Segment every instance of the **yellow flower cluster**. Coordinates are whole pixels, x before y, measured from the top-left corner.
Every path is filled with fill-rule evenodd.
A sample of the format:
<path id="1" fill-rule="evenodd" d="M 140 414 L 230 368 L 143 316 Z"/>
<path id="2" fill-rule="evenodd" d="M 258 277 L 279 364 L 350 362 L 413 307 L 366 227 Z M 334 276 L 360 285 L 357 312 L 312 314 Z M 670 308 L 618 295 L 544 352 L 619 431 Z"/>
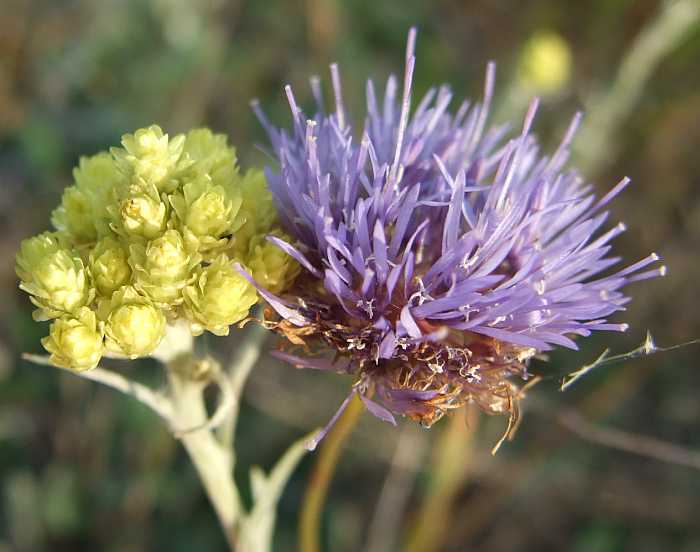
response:
<path id="1" fill-rule="evenodd" d="M 234 149 L 229 146 L 225 137 L 200 128 L 171 138 L 155 125 L 122 137 L 122 147 L 81 159 L 74 173 L 75 184 L 64 190 L 61 204 L 54 212 L 51 220 L 56 230 L 24 240 L 17 255 L 16 268 L 22 287 L 36 307 L 34 319 L 53 320 L 49 336 L 41 340 L 56 365 L 80 371 L 94 367 L 105 353 L 134 359 L 151 354 L 161 341 L 169 323 L 186 319 L 194 336 L 206 331 L 227 336 L 230 325 L 242 320 L 259 298 L 255 289 L 232 266 L 237 262 L 247 267 L 255 279 L 275 293 L 287 288 L 301 270 L 295 261 L 264 238 L 268 233 L 284 237 L 276 225 L 276 214 L 262 172 L 252 170 L 240 175 Z"/>

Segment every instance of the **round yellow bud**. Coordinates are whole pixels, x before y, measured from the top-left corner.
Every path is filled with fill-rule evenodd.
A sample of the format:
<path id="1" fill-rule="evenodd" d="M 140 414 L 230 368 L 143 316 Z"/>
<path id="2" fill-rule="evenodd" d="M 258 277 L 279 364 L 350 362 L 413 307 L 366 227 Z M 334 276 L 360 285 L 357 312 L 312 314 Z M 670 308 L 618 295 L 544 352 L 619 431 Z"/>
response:
<path id="1" fill-rule="evenodd" d="M 142 180 L 155 186 L 159 191 L 171 192 L 179 185 L 176 179 L 177 173 L 187 167 L 191 162 L 181 159 L 185 138 L 182 134 L 170 140 L 167 134 L 164 134 L 160 127 L 154 125 L 147 128 L 139 129 L 133 134 L 127 134 L 122 137 L 123 149 L 113 147 L 111 151 L 115 159 L 124 173 L 138 180 Z"/>
<path id="2" fill-rule="evenodd" d="M 267 240 L 264 236 L 258 235 L 251 242 L 247 264 L 255 281 L 264 288 L 275 294 L 285 291 L 294 281 L 300 272 L 301 268 L 298 262 L 276 245 Z M 287 235 L 280 231 L 272 232 L 272 234 L 286 241 L 291 241 Z"/>
<path id="3" fill-rule="evenodd" d="M 132 190 L 121 202 L 117 214 L 119 224 L 114 231 L 120 231 L 128 236 L 139 237 L 147 239 L 153 239 L 161 235 L 165 229 L 167 220 L 167 208 L 158 196 L 144 191 Z"/>
<path id="4" fill-rule="evenodd" d="M 519 79 L 522 85 L 538 93 L 550 94 L 558 91 L 568 82 L 571 70 L 571 54 L 568 44 L 559 34 L 549 31 L 538 31 L 524 45 L 520 58 L 518 70 Z"/>
<path id="5" fill-rule="evenodd" d="M 186 223 L 189 229 L 199 236 L 219 236 L 223 234 L 229 226 L 229 215 L 232 209 L 225 195 L 216 190 L 210 190 L 200 196 L 192 203 L 186 219 Z"/>
<path id="6" fill-rule="evenodd" d="M 74 169 L 75 186 L 67 187 L 62 198 L 62 204 L 52 213 L 52 223 L 56 228 L 69 234 L 76 243 L 92 243 L 98 238 L 109 233 L 109 216 L 107 210 L 108 205 L 114 202 L 114 192 L 116 188 L 124 184 L 124 176 L 119 172 L 113 158 L 108 153 L 101 153 L 94 156 L 81 158 L 79 166 Z"/>
<path id="7" fill-rule="evenodd" d="M 103 339 L 102 324 L 97 322 L 95 312 L 85 306 L 77 311 L 76 316 L 64 316 L 54 321 L 51 325 L 49 336 L 42 339 L 42 344 L 51 355 L 50 359 L 53 364 L 57 366 L 77 371 L 87 370 L 95 367 L 101 358 L 103 351 Z"/>
<path id="8" fill-rule="evenodd" d="M 121 185 L 125 182 L 125 177 L 118 167 L 113 157 L 107 152 L 101 152 L 92 156 L 85 156 L 80 158 L 79 165 L 73 171 L 73 176 L 77 187 L 87 193 L 95 195 L 95 199 L 103 196 L 107 202 L 111 197 L 113 189 Z"/>
<path id="9" fill-rule="evenodd" d="M 273 226 L 276 220 L 276 213 L 272 195 L 268 189 L 264 174 L 259 170 L 249 170 L 241 179 L 239 187 L 241 191 L 242 203 L 238 217 L 245 220 L 244 224 L 236 231 L 233 244 L 233 254 L 240 259 L 246 259 L 250 246 L 251 240 L 254 236 L 267 234 Z"/>
<path id="10" fill-rule="evenodd" d="M 159 306 L 169 306 L 181 303 L 181 291 L 190 278 L 191 268 L 199 262 L 199 255 L 189 255 L 181 234 L 177 231 L 172 229 L 165 232 L 163 236 L 150 242 L 145 246 L 138 244 L 131 246 L 131 252 L 130 261 L 134 270 L 135 278 L 135 287 L 149 297 Z"/>
<path id="11" fill-rule="evenodd" d="M 158 345 L 164 336 L 166 320 L 162 311 L 156 307 L 146 298 L 138 294 L 133 287 L 126 286 L 114 293 L 110 301 L 101 302 L 99 309 L 101 317 L 106 321 L 105 328 L 105 346 L 107 350 L 114 354 L 126 356 L 132 359 L 149 355 Z"/>
<path id="12" fill-rule="evenodd" d="M 110 237 L 106 237 L 96 244 L 95 248 L 89 253 L 89 265 L 94 284 L 98 293 L 105 297 L 110 297 L 112 293 L 130 282 L 131 274 L 131 269 L 128 262 L 128 255 L 126 251 L 116 239 Z"/>
<path id="13" fill-rule="evenodd" d="M 231 266 L 231 261 L 224 255 L 220 255 L 209 266 L 199 269 L 195 280 L 183 290 L 184 304 L 185 313 L 190 321 L 190 327 L 193 335 L 200 335 L 205 329 L 217 335 L 229 335 L 229 326 L 241 320 L 247 316 L 251 307 L 258 301 L 257 292 L 253 286 Z"/>
<path id="14" fill-rule="evenodd" d="M 201 252 L 208 252 L 210 256 L 228 246 L 229 238 L 241 225 L 244 221 L 237 216 L 241 205 L 240 193 L 231 185 L 215 185 L 209 175 L 202 175 L 184 185 L 181 193 L 170 195 L 170 201 L 181 224 L 185 238 L 190 248 L 195 248 Z"/>
<path id="15" fill-rule="evenodd" d="M 65 235 L 57 232 L 44 232 L 36 236 L 26 239 L 21 242 L 20 249 L 16 256 L 16 272 L 20 279 L 26 282 L 30 282 L 33 278 L 32 275 L 36 267 L 42 259 L 64 248 L 65 244 Z"/>
<path id="16" fill-rule="evenodd" d="M 192 174 L 208 174 L 215 185 L 225 186 L 233 182 L 237 176 L 236 157 L 234 148 L 228 146 L 226 135 L 220 134 L 215 134 L 207 128 L 192 129 L 187 133 L 184 146 L 184 152 L 193 163 L 191 170 Z"/>
<path id="17" fill-rule="evenodd" d="M 66 313 L 73 313 L 81 307 L 90 303 L 94 297 L 94 290 L 91 286 L 82 261 L 73 251 L 63 247 L 57 235 L 46 233 L 24 241 L 17 257 L 17 272 L 21 279 L 20 288 L 32 295 L 31 300 L 38 308 L 33 315 L 36 320 L 45 320 L 58 317 Z"/>
<path id="18" fill-rule="evenodd" d="M 90 198 L 84 191 L 75 186 L 70 186 L 64 190 L 62 198 L 62 204 L 52 213 L 51 220 L 54 227 L 70 234 L 77 243 L 88 243 L 94 241 L 97 236 L 97 231 L 94 223 L 91 203 Z"/>

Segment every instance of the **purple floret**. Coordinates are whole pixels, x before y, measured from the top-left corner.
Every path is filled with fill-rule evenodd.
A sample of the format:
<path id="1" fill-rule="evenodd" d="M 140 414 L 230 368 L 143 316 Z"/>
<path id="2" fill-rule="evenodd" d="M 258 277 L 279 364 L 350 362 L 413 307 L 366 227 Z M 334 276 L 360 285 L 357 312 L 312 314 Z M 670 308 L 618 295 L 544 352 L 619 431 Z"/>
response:
<path id="1" fill-rule="evenodd" d="M 279 316 L 281 334 L 306 336 L 314 350 L 330 349 L 344 360 L 341 371 L 358 376 L 354 388 L 374 414 L 388 421 L 390 413 L 368 397 L 372 395 L 393 411 L 430 424 L 452 408 L 472 400 L 489 412 L 512 412 L 517 390 L 509 380 L 511 375 L 527 376 L 527 359 L 556 345 L 576 349 L 574 338 L 599 330 L 624 331 L 628 325 L 607 320 L 630 300 L 620 291 L 626 284 L 664 274 L 665 267 L 646 268 L 659 260 L 656 253 L 615 273 L 609 271 L 621 258 L 610 255 L 610 241 L 625 230 L 623 223 L 601 234 L 608 215 L 606 205 L 630 183 L 625 178 L 600 200 L 575 170 L 566 167 L 570 144 L 581 118 L 577 113 L 557 150 L 550 156 L 543 155 L 530 129 L 537 109 L 536 99 L 530 106 L 520 134 L 507 140 L 507 127 L 485 128 L 493 90 L 495 67 L 488 64 L 483 103 L 463 102 L 454 113 L 448 111 L 453 95 L 446 85 L 429 91 L 410 115 L 415 39 L 414 29 L 409 34 L 403 90 L 399 98 L 397 79 L 390 76 L 380 105 L 372 80 L 366 84 L 367 112 L 361 133 L 344 109 L 337 66 L 331 66 L 336 111 L 326 114 L 318 78 L 311 81 L 318 112 L 310 119 L 298 107 L 290 86 L 285 88 L 292 112 L 292 130 L 274 128 L 255 103 L 254 109 L 268 133 L 279 167 L 265 169 L 281 222 L 295 243 L 269 238 L 299 261 L 308 273 L 281 298 L 262 292 Z"/>

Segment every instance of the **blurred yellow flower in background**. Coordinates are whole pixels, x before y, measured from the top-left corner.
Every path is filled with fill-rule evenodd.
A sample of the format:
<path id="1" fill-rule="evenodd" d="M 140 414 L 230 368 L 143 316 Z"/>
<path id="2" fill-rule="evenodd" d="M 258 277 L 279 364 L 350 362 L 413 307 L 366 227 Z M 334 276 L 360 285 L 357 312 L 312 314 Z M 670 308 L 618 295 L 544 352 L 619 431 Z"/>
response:
<path id="1" fill-rule="evenodd" d="M 519 84 L 534 93 L 546 95 L 558 92 L 568 83 L 571 74 L 572 58 L 569 46 L 563 37 L 555 32 L 547 30 L 541 30 L 532 35 L 523 47 L 518 64 L 518 75 Z"/>

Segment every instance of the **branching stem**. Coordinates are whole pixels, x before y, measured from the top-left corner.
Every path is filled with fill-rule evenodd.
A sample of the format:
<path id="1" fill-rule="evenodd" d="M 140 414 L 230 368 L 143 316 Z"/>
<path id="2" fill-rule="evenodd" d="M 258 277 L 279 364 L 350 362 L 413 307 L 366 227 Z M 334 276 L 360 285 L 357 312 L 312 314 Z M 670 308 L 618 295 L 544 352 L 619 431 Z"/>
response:
<path id="1" fill-rule="evenodd" d="M 87 371 L 80 372 L 59 368 L 67 372 L 85 379 L 97 382 L 121 392 L 134 398 L 151 409 L 167 422 L 171 423 L 172 413 L 172 404 L 168 397 L 140 383 L 136 382 L 108 369 L 98 367 Z M 36 364 L 54 367 L 48 356 L 24 353 L 22 358 Z"/>
<path id="2" fill-rule="evenodd" d="M 174 427 L 201 428 L 181 434 L 180 439 L 199 475 L 207 495 L 215 510 L 230 546 L 235 551 L 235 530 L 241 507 L 240 498 L 233 479 L 231 455 L 217 440 L 211 428 L 206 427 L 208 419 L 203 393 L 206 383 L 182 377 L 174 370 L 167 370 L 173 406 L 173 423 Z"/>

